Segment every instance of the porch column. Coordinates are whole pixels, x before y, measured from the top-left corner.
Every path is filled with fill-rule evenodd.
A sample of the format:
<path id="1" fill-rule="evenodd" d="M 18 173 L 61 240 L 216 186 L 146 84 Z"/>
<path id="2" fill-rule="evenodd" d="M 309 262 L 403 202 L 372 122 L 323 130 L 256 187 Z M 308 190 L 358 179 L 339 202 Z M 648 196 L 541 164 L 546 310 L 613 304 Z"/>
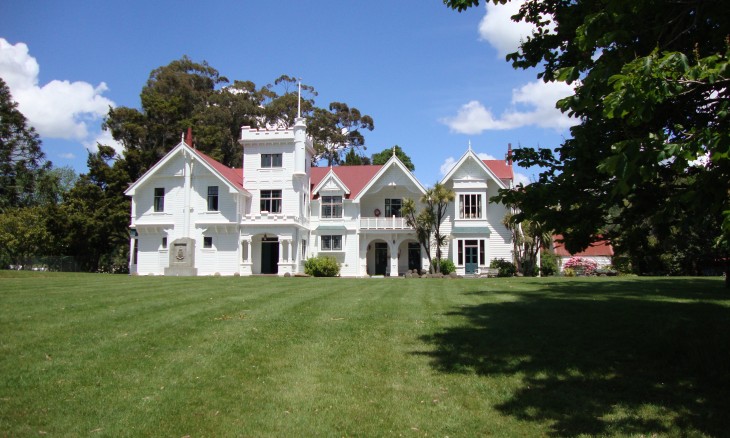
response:
<path id="1" fill-rule="evenodd" d="M 283 240 L 279 239 L 278 241 L 279 251 L 279 258 L 278 262 L 279 264 L 283 263 Z"/>
<path id="2" fill-rule="evenodd" d="M 136 243 L 137 239 L 135 238 L 130 238 L 130 244 L 129 265 L 129 270 L 130 274 L 134 273 L 136 272 L 136 268 L 134 269 L 132 268 L 135 263 L 134 256 L 136 247 Z"/>
<path id="3" fill-rule="evenodd" d="M 388 243 L 390 250 L 390 277 L 396 277 L 399 275 L 398 270 L 398 247 L 395 243 L 391 243 L 392 241 Z"/>

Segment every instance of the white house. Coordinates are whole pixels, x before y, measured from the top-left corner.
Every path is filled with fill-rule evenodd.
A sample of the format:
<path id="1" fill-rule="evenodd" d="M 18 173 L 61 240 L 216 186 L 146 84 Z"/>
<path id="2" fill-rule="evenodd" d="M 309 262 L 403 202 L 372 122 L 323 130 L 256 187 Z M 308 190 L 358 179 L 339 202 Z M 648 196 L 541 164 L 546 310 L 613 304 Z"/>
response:
<path id="1" fill-rule="evenodd" d="M 605 240 L 599 240 L 593 243 L 583 251 L 571 254 L 562 243 L 563 235 L 555 235 L 553 238 L 553 251 L 558 258 L 558 266 L 561 273 L 564 265 L 571 257 L 579 257 L 594 261 L 599 268 L 611 267 L 614 254 L 613 248 L 609 241 Z"/>
<path id="2" fill-rule="evenodd" d="M 142 275 L 213 275 L 296 274 L 304 272 L 304 260 L 322 254 L 333 256 L 341 263 L 341 276 L 356 277 L 373 275 L 396 276 L 413 269 L 426 269 L 435 252 L 426 255 L 400 212 L 406 198 L 418 201 L 426 189 L 395 155 L 384 165 L 321 167 L 310 167 L 314 152 L 303 118 L 297 118 L 293 127 L 285 129 L 258 129 L 243 127 L 239 143 L 243 149 L 242 169 L 230 168 L 193 148 L 190 134 L 126 190 L 126 194 L 132 198 L 130 233 L 130 272 Z M 441 252 L 455 263 L 458 273 L 468 274 L 488 265 L 493 258 L 511 259 L 511 235 L 503 225 L 504 206 L 488 202 L 502 188 L 511 188 L 513 178 L 511 161 L 481 159 L 469 149 L 441 182 L 457 193 L 441 229 L 451 237 Z"/>

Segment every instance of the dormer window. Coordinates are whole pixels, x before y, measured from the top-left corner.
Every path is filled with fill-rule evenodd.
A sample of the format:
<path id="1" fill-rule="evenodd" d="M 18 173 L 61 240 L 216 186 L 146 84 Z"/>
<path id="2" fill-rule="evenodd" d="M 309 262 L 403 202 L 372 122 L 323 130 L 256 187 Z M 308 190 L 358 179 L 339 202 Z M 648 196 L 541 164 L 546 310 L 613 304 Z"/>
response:
<path id="1" fill-rule="evenodd" d="M 343 203 L 342 196 L 321 196 L 322 212 L 322 218 L 342 218 L 343 207 Z"/>
<path id="2" fill-rule="evenodd" d="M 261 154 L 261 168 L 282 168 L 282 153 L 276 154 Z"/>

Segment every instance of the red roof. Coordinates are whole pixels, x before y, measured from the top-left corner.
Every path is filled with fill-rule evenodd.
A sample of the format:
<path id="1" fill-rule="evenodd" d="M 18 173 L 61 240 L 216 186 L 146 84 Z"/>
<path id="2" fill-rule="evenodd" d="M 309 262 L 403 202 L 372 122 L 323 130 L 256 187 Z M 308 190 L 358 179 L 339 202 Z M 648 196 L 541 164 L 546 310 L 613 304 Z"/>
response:
<path id="1" fill-rule="evenodd" d="M 331 168 L 336 176 L 349 188 L 350 192 L 348 199 L 355 198 L 361 191 L 371 180 L 383 166 L 381 165 L 359 165 L 355 166 L 347 166 L 321 167 L 311 167 L 311 187 L 314 188 L 322 181 L 329 172 Z"/>
<path id="2" fill-rule="evenodd" d="M 498 178 L 503 179 L 513 179 L 514 177 L 512 166 L 508 164 L 506 160 L 482 160 L 485 164 Z"/>
<path id="3" fill-rule="evenodd" d="M 557 241 L 562 240 L 563 236 L 561 235 L 554 235 L 553 240 L 554 249 L 556 255 L 562 257 L 569 257 L 573 256 L 586 257 L 609 256 L 613 256 L 614 252 L 610 243 L 606 240 L 598 240 L 592 244 L 582 252 L 571 254 L 565 248 L 563 244 Z"/>
<path id="4" fill-rule="evenodd" d="M 199 157 L 205 161 L 218 172 L 231 184 L 238 189 L 245 190 L 243 184 L 243 170 L 226 166 L 218 161 L 198 150 L 191 148 Z"/>

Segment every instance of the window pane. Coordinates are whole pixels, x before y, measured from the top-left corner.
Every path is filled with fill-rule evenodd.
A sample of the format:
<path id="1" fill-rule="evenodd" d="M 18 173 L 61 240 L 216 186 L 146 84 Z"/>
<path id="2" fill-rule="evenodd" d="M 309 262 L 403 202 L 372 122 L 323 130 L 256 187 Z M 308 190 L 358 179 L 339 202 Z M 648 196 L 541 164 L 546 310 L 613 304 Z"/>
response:
<path id="1" fill-rule="evenodd" d="M 208 197 L 207 201 L 208 207 L 208 211 L 218 211 L 218 186 L 208 186 Z"/>
<path id="2" fill-rule="evenodd" d="M 164 211 L 164 188 L 155 188 L 154 191 L 154 212 L 160 212 Z"/>

